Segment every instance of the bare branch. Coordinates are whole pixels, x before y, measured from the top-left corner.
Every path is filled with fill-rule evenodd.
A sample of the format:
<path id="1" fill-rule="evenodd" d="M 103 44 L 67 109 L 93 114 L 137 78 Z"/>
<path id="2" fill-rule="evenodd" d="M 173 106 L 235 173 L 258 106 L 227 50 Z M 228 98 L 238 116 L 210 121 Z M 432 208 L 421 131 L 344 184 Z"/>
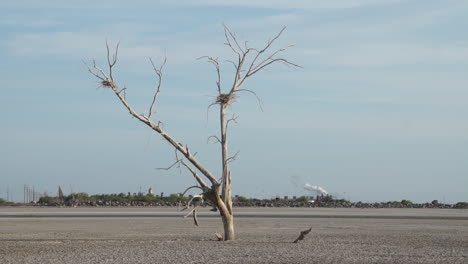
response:
<path id="1" fill-rule="evenodd" d="M 219 95 L 220 93 L 221 95 L 221 78 L 220 67 L 219 63 L 218 58 L 214 58 L 207 56 L 203 56 L 196 59 L 199 60 L 205 58 L 206 58 L 208 62 L 214 65 L 217 73 L 217 79 L 216 83 Z"/>
<path id="2" fill-rule="evenodd" d="M 162 82 L 162 79 L 163 75 L 162 70 L 167 61 L 167 58 L 165 57 L 163 62 L 160 66 L 158 70 L 158 67 L 157 69 L 152 59 L 150 57 L 149 59 L 154 71 L 158 78 L 158 81 L 156 90 L 153 96 L 153 100 L 150 106 L 148 114 L 148 119 L 151 119 L 151 117 L 153 113 L 153 108 L 156 102 L 158 94 L 159 94 Z"/>
<path id="3" fill-rule="evenodd" d="M 185 213 L 184 218 L 188 217 L 189 215 L 193 213 L 193 212 L 196 208 L 195 206 L 193 209 L 192 207 L 192 211 L 191 209 L 186 215 Z M 182 211 L 183 211 L 189 208 L 189 207 L 186 206 L 186 207 L 181 210 Z"/>
<path id="4" fill-rule="evenodd" d="M 231 31 L 230 30 L 225 24 L 224 26 L 228 33 L 230 37 L 234 42 L 241 53 L 245 53 L 241 46 L 240 45 L 235 34 Z"/>
<path id="5" fill-rule="evenodd" d="M 194 208 L 193 212 L 193 216 L 194 224 L 197 226 L 199 226 L 197 217 L 197 213 L 195 209 L 197 208 Z"/>
<path id="6" fill-rule="evenodd" d="M 237 118 L 239 117 L 233 114 L 231 118 L 227 120 L 226 121 L 226 132 L 228 127 L 228 126 L 230 122 L 238 123 L 237 122 Z"/>
<path id="7" fill-rule="evenodd" d="M 189 208 L 192 201 L 196 198 L 200 198 L 201 200 L 201 202 L 199 204 L 195 205 L 193 209 L 184 216 L 184 218 L 188 217 L 191 213 L 193 215 L 194 223 L 197 227 L 198 225 L 197 213 L 196 209 L 200 206 L 199 205 L 204 203 L 204 199 L 203 194 L 199 194 L 201 195 L 196 195 L 192 197 L 189 201 L 187 205 L 183 210 L 187 209 Z"/>
<path id="8" fill-rule="evenodd" d="M 96 65 L 96 62 L 93 58 L 93 68 L 97 69 L 102 75 L 107 81 L 109 79 L 105 73 L 101 68 Z"/>
<path id="9" fill-rule="evenodd" d="M 213 135 L 209 137 L 208 136 L 207 143 L 209 143 L 209 141 L 212 137 L 213 138 L 215 139 L 217 143 L 221 143 L 221 141 L 218 136 L 214 135 Z"/>
<path id="10" fill-rule="evenodd" d="M 84 65 L 87 67 L 89 73 L 91 74 L 102 81 L 105 81 L 105 79 L 101 76 L 92 70 L 90 66 L 86 63 L 87 62 L 83 60 Z"/>
<path id="11" fill-rule="evenodd" d="M 241 74 L 243 71 L 243 65 L 246 59 L 248 54 L 250 51 L 250 49 L 247 50 L 247 51 L 242 54 L 243 55 L 239 57 L 239 61 L 237 66 L 234 80 L 230 93 L 232 93 L 241 86 L 245 79 L 245 77 L 241 78 Z"/>
<path id="12" fill-rule="evenodd" d="M 160 168 L 156 168 L 156 169 L 161 170 L 169 170 L 173 168 L 173 167 L 179 163 L 180 163 L 180 160 L 176 160 L 174 163 L 169 166 L 165 168 L 161 167 Z"/>
<path id="13" fill-rule="evenodd" d="M 254 66 L 257 60 L 273 43 L 275 41 L 279 38 L 286 28 L 285 25 L 276 36 L 271 40 L 269 40 L 267 44 L 262 50 L 258 51 L 256 49 L 257 53 L 257 54 L 253 60 L 249 68 L 248 72 L 250 72 Z"/>
<path id="14" fill-rule="evenodd" d="M 196 195 L 192 196 L 192 197 L 189 201 L 187 205 L 187 208 L 190 207 L 190 206 L 194 199 L 199 198 L 201 199 L 201 203 L 202 203 L 204 202 L 204 198 L 203 194 L 198 194 L 200 195 Z"/>
<path id="15" fill-rule="evenodd" d="M 124 91 L 128 88 L 125 87 L 121 89 L 117 92 L 120 94 L 122 92 L 126 92 Z"/>
<path id="16" fill-rule="evenodd" d="M 109 69 L 109 74 L 110 80 L 114 81 L 113 77 L 113 73 L 112 70 L 117 61 L 117 57 L 120 43 L 118 42 L 116 46 L 114 54 L 112 56 L 112 60 L 110 56 L 110 51 L 107 39 L 106 41 L 107 58 Z"/>
<path id="17" fill-rule="evenodd" d="M 103 70 L 96 65 L 96 62 L 93 58 L 93 68 L 99 72 L 100 73 L 97 73 L 93 71 L 88 67 L 90 73 L 92 74 L 103 81 L 109 81 L 109 78 Z"/>
<path id="18" fill-rule="evenodd" d="M 199 194 L 199 195 L 192 196 L 192 197 L 188 202 L 185 207 L 186 208 L 184 208 L 179 211 L 183 211 L 189 208 L 192 202 L 195 198 L 202 198 L 203 201 L 203 194 Z M 186 194 L 185 193 L 189 190 L 193 188 L 201 188 L 198 186 L 192 186 L 188 188 L 182 195 L 182 196 Z"/>
<path id="19" fill-rule="evenodd" d="M 276 62 L 280 62 L 289 66 L 293 67 L 302 68 L 302 66 L 293 63 L 288 61 L 288 60 L 281 58 L 272 59 L 274 58 L 269 58 L 265 60 L 269 62 L 264 63 L 266 62 L 265 61 L 260 64 L 253 70 L 246 75 L 246 79 L 247 78 L 253 75 L 259 71 L 272 64 Z"/>
<path id="20" fill-rule="evenodd" d="M 194 185 L 195 186 L 191 186 L 186 189 L 181 195 L 182 197 L 190 190 L 194 188 L 198 188 L 202 190 L 203 191 L 204 191 L 200 186 Z M 187 209 L 188 209 L 188 208 L 187 204 L 183 209 L 180 209 L 180 206 L 182 201 L 180 200 L 179 199 L 178 207 L 179 211 L 183 211 Z M 191 201 L 190 199 L 189 203 Z"/>
<path id="21" fill-rule="evenodd" d="M 188 213 L 184 216 L 184 218 L 188 217 L 191 213 L 193 215 L 194 223 L 197 227 L 198 226 L 198 222 L 196 209 L 199 207 L 197 206 L 195 207 Z"/>
<path id="22" fill-rule="evenodd" d="M 203 191 L 205 191 L 204 189 L 199 186 L 196 185 L 192 186 L 191 186 L 186 189 L 182 194 L 183 197 L 188 191 L 192 189 L 197 188 Z"/>
<path id="23" fill-rule="evenodd" d="M 193 176 L 196 180 L 201 186 L 203 189 L 207 189 L 209 188 L 208 186 L 203 180 L 196 172 L 196 171 L 189 166 L 189 165 L 184 162 L 184 160 L 181 160 L 182 165 L 183 165 L 191 172 Z M 217 184 L 219 183 L 215 180 L 210 179 L 210 180 L 212 183 L 213 184 Z"/>
<path id="24" fill-rule="evenodd" d="M 206 115 L 206 126 L 208 123 L 209 115 L 209 111 L 211 107 L 218 104 L 218 102 L 214 101 L 216 102 L 211 103 L 207 108 Z"/>
<path id="25" fill-rule="evenodd" d="M 194 165 L 204 176 L 208 178 L 213 185 L 218 185 L 218 183 L 213 175 L 203 166 L 201 164 L 190 152 L 175 140 L 166 132 L 157 124 L 153 122 L 146 117 L 137 113 L 128 103 L 124 97 L 118 92 L 118 87 L 113 81 L 108 85 L 110 85 L 112 89 L 121 102 L 133 117 L 134 117 L 151 128 L 153 130 L 158 133 L 170 144 L 178 151 L 184 155 L 190 163 Z"/>
<path id="26" fill-rule="evenodd" d="M 247 92 L 253 94 L 256 98 L 258 102 L 259 106 L 259 107 L 263 113 L 263 109 L 261 100 L 254 91 L 247 89 L 239 89 L 234 92 Z"/>
<path id="27" fill-rule="evenodd" d="M 243 54 L 243 52 L 238 43 L 236 38 L 225 24 L 223 24 L 224 30 L 225 38 L 227 42 L 228 43 L 224 43 L 229 46 L 238 56 L 240 59 L 241 55 L 240 53 L 241 51 Z M 231 43 L 231 38 L 235 43 L 238 48 L 239 46 L 240 52 L 239 51 L 236 50 Z"/>
<path id="28" fill-rule="evenodd" d="M 227 60 L 225 61 L 233 65 L 237 73 L 237 68 L 238 68 L 236 63 L 231 60 Z"/>
<path id="29" fill-rule="evenodd" d="M 227 158 L 226 162 L 231 162 L 236 160 L 238 155 L 240 151 L 238 151 L 234 154 L 236 155 L 230 156 L 232 157 Z"/>
<path id="30" fill-rule="evenodd" d="M 227 44 L 238 56 L 238 62 L 236 63 L 230 61 L 231 64 L 233 64 L 236 70 L 232 87 L 230 93 L 232 93 L 239 89 L 245 82 L 249 77 L 253 75 L 259 71 L 276 62 L 284 64 L 288 66 L 297 67 L 302 67 L 283 58 L 276 58 L 277 55 L 292 46 L 288 46 L 284 48 L 280 48 L 269 55 L 259 63 L 258 62 L 265 53 L 270 49 L 272 45 L 282 34 L 287 27 L 283 27 L 271 40 L 270 38 L 264 48 L 259 50 L 254 48 L 249 48 L 246 41 L 244 44 L 245 48 L 246 49 L 242 49 L 237 41 L 235 34 L 231 32 L 227 26 L 223 25 L 225 29 L 225 36 L 228 42 Z M 256 53 L 251 61 L 249 66 L 244 69 L 244 64 L 248 56 L 250 51 L 256 52 Z M 234 47 L 232 42 L 236 45 Z M 241 75 L 245 72 L 245 74 Z"/>
<path id="31" fill-rule="evenodd" d="M 180 169 L 180 164 L 182 164 L 186 169 L 190 171 L 196 180 L 200 185 L 201 186 L 193 186 L 188 188 L 184 193 L 184 195 L 186 191 L 193 187 L 197 187 L 204 191 L 205 191 L 209 188 L 208 186 L 203 180 L 196 172 L 196 171 L 187 164 L 183 159 L 178 157 L 177 150 L 176 148 L 175 151 L 174 149 L 176 161 L 169 166 L 165 168 L 158 168 L 156 169 L 163 170 L 169 170 L 173 168 L 175 166 Z M 194 152 L 193 157 L 195 157 L 197 153 L 195 153 Z M 188 150 L 188 147 L 185 148 Z"/>

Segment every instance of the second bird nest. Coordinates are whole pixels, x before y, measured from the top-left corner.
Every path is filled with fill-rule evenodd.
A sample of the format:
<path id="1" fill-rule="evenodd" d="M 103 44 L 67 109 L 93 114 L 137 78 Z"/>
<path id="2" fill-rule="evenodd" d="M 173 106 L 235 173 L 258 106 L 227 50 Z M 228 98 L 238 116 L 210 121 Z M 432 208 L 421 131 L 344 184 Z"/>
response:
<path id="1" fill-rule="evenodd" d="M 222 93 L 218 95 L 216 99 L 216 103 L 221 104 L 219 105 L 227 106 L 231 104 L 235 99 L 235 95 L 231 93 L 225 94 L 226 93 Z"/>

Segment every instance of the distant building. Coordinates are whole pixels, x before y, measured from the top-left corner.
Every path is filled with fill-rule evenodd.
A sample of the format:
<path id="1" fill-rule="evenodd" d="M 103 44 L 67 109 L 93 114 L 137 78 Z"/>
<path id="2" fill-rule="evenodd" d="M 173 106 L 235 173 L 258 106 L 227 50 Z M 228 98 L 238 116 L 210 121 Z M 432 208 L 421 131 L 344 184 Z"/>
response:
<path id="1" fill-rule="evenodd" d="M 148 190 L 148 194 L 153 195 L 153 189 L 150 187 Z"/>

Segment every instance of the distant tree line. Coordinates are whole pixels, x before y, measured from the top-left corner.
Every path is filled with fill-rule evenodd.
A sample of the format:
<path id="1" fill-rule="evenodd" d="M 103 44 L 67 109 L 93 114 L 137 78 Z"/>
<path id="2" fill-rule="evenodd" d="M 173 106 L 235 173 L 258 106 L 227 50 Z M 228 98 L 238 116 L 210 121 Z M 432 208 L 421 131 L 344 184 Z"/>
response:
<path id="1" fill-rule="evenodd" d="M 78 193 L 73 193 L 66 196 L 60 197 L 45 196 L 40 198 L 38 202 L 40 204 L 48 205 L 57 204 L 69 204 L 84 203 L 101 202 L 143 202 L 150 203 L 167 202 L 173 202 L 188 201 L 189 197 L 183 197 L 178 194 L 171 194 L 168 196 L 159 196 L 151 194 L 127 194 L 123 193 L 115 194 L 98 194 L 90 195 L 84 192 Z"/>
<path id="2" fill-rule="evenodd" d="M 468 202 L 459 202 L 455 204 L 449 204 L 441 203 L 437 200 L 427 203 L 413 203 L 412 201 L 404 199 L 400 201 L 377 202 L 373 203 L 363 202 L 354 202 L 344 199 L 338 199 L 332 196 L 326 196 L 310 197 L 306 196 L 294 197 L 291 199 L 283 198 L 264 199 L 250 198 L 242 196 L 235 196 L 233 200 L 233 205 L 237 207 L 321 207 L 354 208 L 449 208 L 468 209 Z M 161 196 L 150 194 L 127 194 L 123 193 L 117 194 L 99 194 L 91 195 L 83 192 L 81 193 L 73 193 L 66 196 L 58 197 L 44 196 L 38 200 L 39 205 L 50 206 L 176 206 L 180 203 L 186 204 L 191 198 L 191 196 L 182 196 L 179 194 L 171 194 L 168 196 Z M 205 201 L 205 206 L 212 206 L 209 201 Z"/>

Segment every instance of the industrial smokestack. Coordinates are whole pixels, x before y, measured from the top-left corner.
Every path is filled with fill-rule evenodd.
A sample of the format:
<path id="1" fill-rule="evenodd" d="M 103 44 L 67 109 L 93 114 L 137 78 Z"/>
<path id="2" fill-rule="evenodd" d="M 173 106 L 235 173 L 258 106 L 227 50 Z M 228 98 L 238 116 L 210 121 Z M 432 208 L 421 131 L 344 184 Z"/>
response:
<path id="1" fill-rule="evenodd" d="M 328 191 L 327 191 L 323 188 L 317 185 L 311 185 L 308 183 L 306 183 L 303 188 L 306 190 L 313 191 L 323 194 L 328 194 Z"/>

